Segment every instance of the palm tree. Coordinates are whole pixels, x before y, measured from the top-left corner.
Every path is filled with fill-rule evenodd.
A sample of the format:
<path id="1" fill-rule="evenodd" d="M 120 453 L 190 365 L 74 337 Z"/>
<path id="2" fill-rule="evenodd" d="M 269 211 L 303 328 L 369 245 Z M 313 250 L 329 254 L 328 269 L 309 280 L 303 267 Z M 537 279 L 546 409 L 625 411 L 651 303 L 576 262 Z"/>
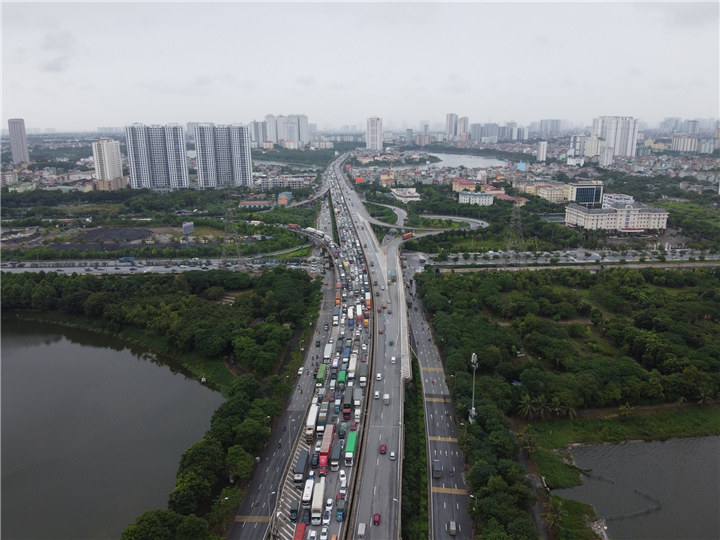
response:
<path id="1" fill-rule="evenodd" d="M 534 409 L 540 416 L 543 420 L 547 416 L 549 416 L 551 411 L 548 399 L 543 393 L 533 400 Z"/>
<path id="2" fill-rule="evenodd" d="M 535 408 L 532 400 L 527 393 L 526 395 L 522 397 L 518 406 L 518 411 L 523 417 L 527 419 L 531 417 L 535 412 Z"/>
<path id="3" fill-rule="evenodd" d="M 684 396 L 680 396 L 676 402 L 675 403 L 678 409 L 680 408 L 683 403 L 687 401 L 687 398 Z"/>
<path id="4" fill-rule="evenodd" d="M 553 413 L 559 416 L 563 414 L 565 410 L 564 404 L 562 400 L 559 396 L 554 396 L 551 401 L 550 407 Z"/>
<path id="5" fill-rule="evenodd" d="M 528 457 L 537 447 L 537 441 L 535 432 L 531 426 L 526 426 L 523 430 L 518 433 L 518 438 L 522 450 L 526 451 Z"/>
<path id="6" fill-rule="evenodd" d="M 629 417 L 631 413 L 634 409 L 629 403 L 630 402 L 626 402 L 626 404 L 619 407 L 620 413 L 623 416 L 627 418 Z"/>
<path id="7" fill-rule="evenodd" d="M 548 528 L 554 532 L 556 531 L 557 527 L 561 522 L 563 517 L 567 516 L 567 510 L 563 509 L 563 501 L 556 497 L 551 496 L 546 511 L 543 515 Z"/>
<path id="8" fill-rule="evenodd" d="M 576 418 L 577 418 L 577 412 L 575 408 L 568 404 L 565 404 L 565 412 L 570 419 L 572 420 Z"/>
<path id="9" fill-rule="evenodd" d="M 713 403 L 713 393 L 711 388 L 706 386 L 700 389 L 698 405 L 702 407 L 709 404 Z"/>

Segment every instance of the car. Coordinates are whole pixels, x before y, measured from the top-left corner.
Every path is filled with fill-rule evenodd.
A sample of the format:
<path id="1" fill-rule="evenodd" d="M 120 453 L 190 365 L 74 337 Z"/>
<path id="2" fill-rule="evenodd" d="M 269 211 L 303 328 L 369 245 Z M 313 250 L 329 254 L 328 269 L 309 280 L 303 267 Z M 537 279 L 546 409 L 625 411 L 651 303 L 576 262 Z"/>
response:
<path id="1" fill-rule="evenodd" d="M 325 525 L 329 525 L 331 520 L 331 513 L 330 511 L 326 511 L 323 513 L 322 520 L 322 524 Z"/>
<path id="2" fill-rule="evenodd" d="M 377 312 L 380 313 L 382 312 L 382 308 L 381 307 L 377 307 Z"/>
<path id="3" fill-rule="evenodd" d="M 347 480 L 347 476 L 344 470 L 341 470 L 339 473 L 339 480 L 342 482 Z"/>
<path id="4" fill-rule="evenodd" d="M 304 368 L 302 367 L 301 366 L 298 370 L 298 376 L 302 376 L 304 371 Z"/>
<path id="5" fill-rule="evenodd" d="M 416 307 L 414 307 L 414 311 L 416 311 L 417 313 L 418 309 L 417 307 Z"/>
<path id="6" fill-rule="evenodd" d="M 381 444 L 380 447 L 379 452 L 380 450 L 380 454 L 386 454 L 387 448 L 386 444 Z"/>
<path id="7" fill-rule="evenodd" d="M 367 350 L 367 345 L 368 344 L 364 343 L 362 345 L 362 350 L 365 351 Z"/>
<path id="8" fill-rule="evenodd" d="M 389 345 L 392 346 L 394 345 L 394 341 L 392 338 L 389 342 Z"/>
<path id="9" fill-rule="evenodd" d="M 120 270 L 120 268 L 118 267 L 113 268 L 116 270 Z M 89 268 L 85 268 L 86 271 L 91 269 Z"/>
<path id="10" fill-rule="evenodd" d="M 381 291 L 384 291 L 385 289 L 384 285 L 381 286 Z"/>
<path id="11" fill-rule="evenodd" d="M 326 505 L 325 510 L 328 511 L 332 511 L 333 509 L 334 502 L 333 499 L 329 498 L 328 498 L 326 502 Z"/>
<path id="12" fill-rule="evenodd" d="M 388 314 L 392 314 L 392 310 L 390 309 L 388 309 L 387 312 Z"/>
<path id="13" fill-rule="evenodd" d="M 397 357 L 393 356 L 391 358 L 391 364 L 395 364 L 396 362 L 396 358 Z"/>
<path id="14" fill-rule="evenodd" d="M 319 453 L 315 453 L 312 455 L 311 462 L 311 467 L 313 468 L 317 468 L 319 463 Z"/>
<path id="15" fill-rule="evenodd" d="M 335 342 L 335 338 L 330 337 L 332 338 L 329 339 L 329 343 L 331 344 Z"/>
<path id="16" fill-rule="evenodd" d="M 396 455 L 395 452 L 391 452 L 390 455 L 390 460 L 394 461 L 396 459 Z"/>
<path id="17" fill-rule="evenodd" d="M 379 391 L 375 391 L 374 394 L 374 399 L 379 399 L 380 397 L 380 393 Z"/>
<path id="18" fill-rule="evenodd" d="M 378 525 L 380 525 L 381 520 L 381 516 L 379 513 L 375 513 L 373 517 L 373 524 L 377 526 Z"/>
<path id="19" fill-rule="evenodd" d="M 324 285 L 328 285 L 328 282 L 326 281 L 324 281 Z"/>
<path id="20" fill-rule="evenodd" d="M 185 265 L 180 265 L 180 268 L 187 268 L 187 266 Z"/>
<path id="21" fill-rule="evenodd" d="M 318 441 L 315 446 L 315 453 L 320 453 L 321 449 L 322 443 L 321 441 Z"/>
<path id="22" fill-rule="evenodd" d="M 320 340 L 316 340 L 315 346 L 319 348 L 321 344 Z"/>
<path id="23" fill-rule="evenodd" d="M 303 524 L 308 525 L 310 524 L 310 511 L 311 510 L 307 509 L 303 512 L 302 520 L 301 520 Z"/>
<path id="24" fill-rule="evenodd" d="M 382 306 L 383 309 L 387 309 L 385 308 L 387 307 L 385 303 L 383 303 Z"/>
<path id="25" fill-rule="evenodd" d="M 353 432 L 357 431 L 357 422 L 353 421 L 352 420 L 350 428 L 352 432 Z"/>
<path id="26" fill-rule="evenodd" d="M 317 532 L 313 530 L 311 530 L 308 536 L 308 540 L 317 540 Z"/>
<path id="27" fill-rule="evenodd" d="M 320 534 L 320 540 L 328 540 L 328 527 L 323 527 Z"/>
<path id="28" fill-rule="evenodd" d="M 378 334 L 384 334 L 384 331 L 381 327 L 378 332 L 380 333 Z"/>

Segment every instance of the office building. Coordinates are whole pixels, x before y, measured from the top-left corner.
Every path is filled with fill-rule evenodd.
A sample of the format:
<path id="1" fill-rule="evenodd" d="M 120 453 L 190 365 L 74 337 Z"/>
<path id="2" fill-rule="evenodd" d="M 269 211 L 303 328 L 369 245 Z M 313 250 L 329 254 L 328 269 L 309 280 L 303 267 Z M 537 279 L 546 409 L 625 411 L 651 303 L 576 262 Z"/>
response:
<path id="1" fill-rule="evenodd" d="M 698 138 L 694 136 L 684 135 L 674 135 L 672 138 L 671 150 L 674 151 L 688 153 L 698 153 Z"/>
<path id="2" fill-rule="evenodd" d="M 14 166 L 21 163 L 26 163 L 30 161 L 24 119 L 9 119 L 8 122 L 12 162 Z"/>
<path id="3" fill-rule="evenodd" d="M 252 186 L 251 136 L 249 127 L 243 124 L 217 125 L 210 123 L 206 123 L 197 125 L 195 134 L 197 158 L 197 186 L 200 190 L 230 187 Z"/>
<path id="4" fill-rule="evenodd" d="M 93 157 L 97 180 L 107 181 L 123 177 L 122 161 L 119 141 L 111 139 L 101 139 L 92 143 Z"/>
<path id="5" fill-rule="evenodd" d="M 459 204 L 467 204 L 485 206 L 489 206 L 493 204 L 493 194 L 487 193 L 483 193 L 467 191 L 461 191 L 459 194 Z"/>
<path id="6" fill-rule="evenodd" d="M 366 142 L 366 148 L 370 150 L 382 151 L 383 147 L 383 138 L 382 119 L 377 117 L 372 117 L 367 119 Z"/>
<path id="7" fill-rule="evenodd" d="M 536 158 L 538 162 L 543 162 L 546 160 L 547 154 L 547 141 L 540 141 L 539 143 L 538 141 L 537 152 L 537 158 Z"/>
<path id="8" fill-rule="evenodd" d="M 125 127 L 130 176 L 131 188 L 136 189 L 147 188 L 162 192 L 189 187 L 189 181 L 185 136 L 182 126 L 177 124 L 157 125 L 133 124 Z"/>
<path id="9" fill-rule="evenodd" d="M 453 113 L 446 114 L 446 136 L 448 141 L 453 141 L 458 133 L 458 115 Z"/>
<path id="10" fill-rule="evenodd" d="M 602 181 L 596 180 L 592 180 L 588 181 L 583 181 L 564 185 L 567 192 L 566 199 L 582 205 L 589 205 L 600 204 L 603 199 L 603 185 Z"/>
<path id="11" fill-rule="evenodd" d="M 593 120 L 592 135 L 601 138 L 605 140 L 605 145 L 613 148 L 615 156 L 634 157 L 636 154 L 636 142 L 638 137 L 639 125 L 639 120 L 632 117 L 608 116 L 603 116 Z"/>
<path id="12" fill-rule="evenodd" d="M 603 197 L 602 208 L 610 208 L 615 206 L 619 204 L 631 204 L 635 202 L 633 197 L 629 195 L 623 194 L 604 194 Z"/>
<path id="13" fill-rule="evenodd" d="M 459 117 L 457 125 L 457 132 L 456 136 L 459 138 L 462 134 L 469 134 L 469 117 Z"/>
<path id="14" fill-rule="evenodd" d="M 636 202 L 619 202 L 600 209 L 590 209 L 574 204 L 570 204 L 566 207 L 565 220 L 567 225 L 593 230 L 615 230 L 619 232 L 642 232 L 646 230 L 664 230 L 667 226 L 668 213 L 666 209 L 650 207 Z"/>

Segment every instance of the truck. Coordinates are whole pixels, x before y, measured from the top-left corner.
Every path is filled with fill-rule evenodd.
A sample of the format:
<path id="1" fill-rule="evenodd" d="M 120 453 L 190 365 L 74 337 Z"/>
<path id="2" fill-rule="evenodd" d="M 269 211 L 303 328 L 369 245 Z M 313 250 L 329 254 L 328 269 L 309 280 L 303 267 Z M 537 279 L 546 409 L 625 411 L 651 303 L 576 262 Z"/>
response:
<path id="1" fill-rule="evenodd" d="M 347 314 L 348 320 L 348 325 L 351 330 L 354 328 L 355 317 L 354 316 L 354 308 L 349 306 Z"/>
<path id="2" fill-rule="evenodd" d="M 343 407 L 342 411 L 344 420 L 350 420 L 351 415 L 353 406 L 353 399 L 352 394 L 349 389 L 343 396 Z"/>
<path id="3" fill-rule="evenodd" d="M 403 234 L 401 238 L 403 239 L 401 240 L 407 240 L 413 237 L 414 235 L 414 233 L 412 232 L 410 232 Z"/>
<path id="4" fill-rule="evenodd" d="M 293 229 L 298 229 L 299 227 L 299 225 L 298 224 L 290 223 L 288 224 L 288 228 Z"/>
<path id="5" fill-rule="evenodd" d="M 396 282 L 396 272 L 397 271 L 393 270 L 391 272 L 391 282 L 394 283 Z"/>
<path id="6" fill-rule="evenodd" d="M 344 519 L 345 512 L 346 502 L 343 498 L 337 502 L 337 506 L 336 511 L 337 509 L 336 520 L 341 523 Z"/>
<path id="7" fill-rule="evenodd" d="M 343 350 L 343 358 L 346 362 L 350 355 L 350 346 L 346 346 Z"/>
<path id="8" fill-rule="evenodd" d="M 347 377 L 348 381 L 354 380 L 355 379 L 355 375 L 357 368 L 357 355 L 351 355 L 350 357 Z"/>
<path id="9" fill-rule="evenodd" d="M 369 325 L 369 313 L 367 310 L 363 315 L 363 323 L 365 328 L 367 328 Z"/>
<path id="10" fill-rule="evenodd" d="M 361 406 L 362 398 L 363 394 L 361 389 L 359 388 L 358 388 L 354 390 L 353 395 L 353 400 L 354 408 L 358 410 Z"/>
<path id="11" fill-rule="evenodd" d="M 330 457 L 330 470 L 335 472 L 339 470 L 341 455 L 342 448 L 339 444 L 333 446 Z"/>
<path id="12" fill-rule="evenodd" d="M 341 294 L 340 292 L 336 292 L 335 297 L 335 305 L 339 307 L 341 303 Z"/>
<path id="13" fill-rule="evenodd" d="M 338 326 L 339 316 L 339 307 L 334 307 L 333 310 L 333 326 Z"/>
<path id="14" fill-rule="evenodd" d="M 324 435 L 327 423 L 327 419 L 329 410 L 329 398 L 324 398 L 319 410 L 317 423 L 316 424 L 316 435 L 318 439 L 321 439 Z"/>
<path id="15" fill-rule="evenodd" d="M 329 363 L 331 358 L 332 354 L 333 347 L 332 344 L 326 344 L 324 350 L 324 356 L 323 354 L 324 363 L 327 364 Z"/>
<path id="16" fill-rule="evenodd" d="M 306 424 L 305 439 L 308 444 L 311 444 L 314 438 L 315 434 L 316 424 L 319 410 L 319 406 L 317 404 L 313 404 L 310 408 L 310 410 Z"/>
<path id="17" fill-rule="evenodd" d="M 117 260 L 120 262 L 133 262 L 135 261 L 135 257 L 121 257 Z"/>
<path id="18" fill-rule="evenodd" d="M 328 467 L 333 444 L 334 432 L 335 425 L 328 425 L 322 439 L 318 469 L 318 476 L 326 476 L 328 471 Z"/>
<path id="19" fill-rule="evenodd" d="M 358 305 L 356 315 L 356 323 L 359 329 L 359 327 L 362 321 L 362 313 L 360 308 Z"/>
<path id="20" fill-rule="evenodd" d="M 365 295 L 365 305 L 367 309 L 372 309 L 372 299 L 371 294 L 370 292 L 366 292 Z"/>
<path id="21" fill-rule="evenodd" d="M 300 452 L 298 460 L 293 472 L 294 472 L 294 481 L 295 487 L 299 489 L 303 489 L 304 485 L 306 471 L 309 460 L 309 453 L 306 449 Z"/>
<path id="22" fill-rule="evenodd" d="M 321 481 L 315 485 L 312 499 L 311 510 L 311 523 L 313 526 L 317 526 L 321 525 L 325 502 L 325 478 L 321 478 Z"/>
<path id="23" fill-rule="evenodd" d="M 442 475 L 442 466 L 440 460 L 433 460 L 432 466 L 432 470 L 433 478 L 440 478 Z"/>
<path id="24" fill-rule="evenodd" d="M 359 368 L 359 385 L 363 388 L 367 386 L 368 379 L 367 378 L 367 374 L 368 370 L 367 368 L 367 364 L 363 363 L 362 363 Z"/>
<path id="25" fill-rule="evenodd" d="M 390 394 L 386 393 L 383 397 L 384 403 L 385 405 L 389 405 L 390 401 Z"/>

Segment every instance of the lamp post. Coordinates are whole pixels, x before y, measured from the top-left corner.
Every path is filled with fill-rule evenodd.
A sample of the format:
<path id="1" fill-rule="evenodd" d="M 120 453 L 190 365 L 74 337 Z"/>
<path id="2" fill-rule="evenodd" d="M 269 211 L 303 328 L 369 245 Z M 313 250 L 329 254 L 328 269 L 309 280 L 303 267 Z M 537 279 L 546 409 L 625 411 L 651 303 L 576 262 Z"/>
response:
<path id="1" fill-rule="evenodd" d="M 270 525 L 269 529 L 272 531 L 273 514 L 273 510 L 270 506 L 270 497 L 277 493 L 274 491 L 269 493 L 268 492 L 267 500 L 268 504 L 269 520 Z"/>
<path id="2" fill-rule="evenodd" d="M 478 364 L 477 354 L 473 353 L 471 358 L 471 362 L 473 369 L 473 388 L 472 401 L 472 405 L 469 417 L 469 422 L 474 424 L 475 415 L 476 415 L 474 402 L 475 398 L 475 383 L 476 371 Z"/>

